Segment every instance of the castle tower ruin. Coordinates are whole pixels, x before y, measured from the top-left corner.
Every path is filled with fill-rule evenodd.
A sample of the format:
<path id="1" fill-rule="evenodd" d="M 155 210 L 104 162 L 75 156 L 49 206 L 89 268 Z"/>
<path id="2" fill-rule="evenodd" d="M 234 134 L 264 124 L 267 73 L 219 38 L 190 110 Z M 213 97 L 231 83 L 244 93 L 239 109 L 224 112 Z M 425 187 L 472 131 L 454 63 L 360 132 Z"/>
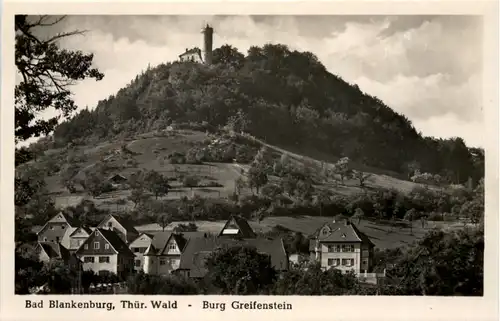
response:
<path id="1" fill-rule="evenodd" d="M 207 64 L 212 64 L 213 39 L 213 28 L 207 24 L 202 30 L 201 33 L 203 33 L 204 37 L 203 38 L 203 55 L 204 63 Z"/>

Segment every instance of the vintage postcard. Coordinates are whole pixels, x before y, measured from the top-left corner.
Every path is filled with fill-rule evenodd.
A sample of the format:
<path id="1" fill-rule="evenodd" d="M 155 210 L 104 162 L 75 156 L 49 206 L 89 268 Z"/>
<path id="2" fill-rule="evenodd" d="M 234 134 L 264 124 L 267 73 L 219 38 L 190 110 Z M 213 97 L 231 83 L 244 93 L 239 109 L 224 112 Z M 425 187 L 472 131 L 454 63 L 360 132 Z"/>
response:
<path id="1" fill-rule="evenodd" d="M 376 2 L 246 3 L 230 2 L 170 3 L 166 2 L 54 3 L 7 2 L 2 13 L 1 204 L 1 320 L 54 320 L 103 318 L 191 320 L 195 319 L 348 320 L 498 320 L 498 3 L 491 1 Z"/>

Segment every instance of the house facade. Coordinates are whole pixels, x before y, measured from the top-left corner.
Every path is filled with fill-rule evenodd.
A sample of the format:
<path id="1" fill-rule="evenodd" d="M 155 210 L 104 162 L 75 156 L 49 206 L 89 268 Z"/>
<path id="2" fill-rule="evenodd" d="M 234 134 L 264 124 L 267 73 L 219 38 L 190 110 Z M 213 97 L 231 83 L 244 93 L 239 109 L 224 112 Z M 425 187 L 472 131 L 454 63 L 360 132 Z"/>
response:
<path id="1" fill-rule="evenodd" d="M 67 237 L 63 238 L 63 244 L 68 242 L 68 248 L 70 251 L 74 251 L 78 250 L 81 246 L 87 239 L 92 233 L 92 229 L 89 227 L 85 226 L 81 226 L 79 227 L 78 227 L 73 230 L 72 229 L 68 230 L 68 234 L 69 234 L 67 238 L 68 240 L 66 242 L 66 238 Z"/>
<path id="2" fill-rule="evenodd" d="M 133 267 L 134 255 L 125 242 L 121 239 L 119 235 L 112 230 L 96 228 L 76 252 L 77 257 L 79 258 L 83 265 L 83 270 L 92 270 L 97 273 L 102 273 L 109 272 L 124 276 L 133 272 Z"/>
<path id="3" fill-rule="evenodd" d="M 37 233 L 37 237 L 39 242 L 52 242 L 57 243 L 61 242 L 64 236 L 69 229 L 77 225 L 69 216 L 61 212 L 60 212 L 48 221 Z"/>
<path id="4" fill-rule="evenodd" d="M 310 240 L 310 250 L 311 260 L 320 262 L 322 268 L 327 269 L 334 268 L 345 272 L 349 271 L 353 271 L 357 274 L 371 272 L 373 264 L 373 253 L 374 245 L 367 236 L 348 220 L 343 220 L 325 224 L 317 232 L 314 238 Z"/>
<path id="5" fill-rule="evenodd" d="M 128 244 L 135 240 L 139 235 L 139 233 L 132 224 L 125 219 L 114 215 L 108 215 L 97 227 L 97 228 L 110 230 L 115 232 L 124 242 Z"/>
<path id="6" fill-rule="evenodd" d="M 130 248 L 134 255 L 134 270 L 137 272 L 144 271 L 144 255 L 146 251 L 151 244 L 154 236 L 148 233 L 141 233 L 135 240 L 130 243 Z"/>
<path id="7" fill-rule="evenodd" d="M 189 240 L 196 238 L 201 238 L 205 237 L 205 233 L 201 232 L 162 232 L 155 234 L 151 243 L 144 255 L 144 272 L 150 274 L 165 275 L 171 273 L 179 268 L 182 254 Z"/>
<path id="8" fill-rule="evenodd" d="M 187 49 L 186 47 L 186 51 L 183 54 L 179 55 L 179 60 L 182 62 L 190 62 L 203 63 L 202 54 L 201 56 L 201 51 L 199 48 Z"/>

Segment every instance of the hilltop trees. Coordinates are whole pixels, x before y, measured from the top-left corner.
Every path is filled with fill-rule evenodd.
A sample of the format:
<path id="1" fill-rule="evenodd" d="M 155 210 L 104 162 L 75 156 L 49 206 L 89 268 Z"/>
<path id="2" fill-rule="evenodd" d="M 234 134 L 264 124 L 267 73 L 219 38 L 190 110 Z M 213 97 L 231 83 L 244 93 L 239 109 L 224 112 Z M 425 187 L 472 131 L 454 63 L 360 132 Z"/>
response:
<path id="1" fill-rule="evenodd" d="M 407 118 L 394 112 L 379 99 L 368 95 L 334 75 L 330 74 L 312 53 L 294 51 L 282 45 L 267 44 L 262 47 L 251 47 L 245 57 L 228 45 L 214 50 L 214 64 L 209 68 L 203 64 L 170 63 L 146 70 L 118 93 L 100 102 L 95 110 L 82 112 L 72 120 L 84 130 L 82 134 L 75 133 L 70 122 L 60 125 L 55 134 L 55 141 L 59 144 L 77 137 L 84 139 L 104 140 L 122 133 L 151 131 L 168 122 L 190 124 L 207 122 L 214 128 L 227 126 L 236 131 L 242 131 L 277 146 L 305 150 L 312 155 L 318 153 L 346 158 L 356 163 L 407 174 L 416 170 L 451 177 L 452 181 L 462 183 L 472 177 L 474 182 L 478 181 L 481 174 L 481 150 L 468 150 L 461 140 L 455 139 L 446 140 L 422 137 Z M 342 161 L 338 167 L 340 180 L 349 176 Z M 122 117 L 121 112 L 136 107 L 140 113 L 132 113 L 133 117 Z"/>
<path id="2" fill-rule="evenodd" d="M 92 79 L 101 80 L 104 76 L 98 69 L 92 68 L 93 54 L 85 54 L 80 51 L 72 51 L 60 48 L 58 42 L 62 38 L 82 34 L 81 31 L 64 32 L 45 39 L 37 36 L 37 29 L 52 26 L 62 21 L 65 17 L 57 18 L 46 16 L 35 17 L 24 15 L 15 15 L 15 61 L 17 69 L 22 78 L 21 82 L 15 87 L 15 133 L 16 141 L 20 141 L 50 133 L 58 123 L 59 116 L 55 116 L 46 120 L 37 117 L 38 114 L 51 107 L 67 118 L 76 108 L 69 88 L 79 80 Z"/>

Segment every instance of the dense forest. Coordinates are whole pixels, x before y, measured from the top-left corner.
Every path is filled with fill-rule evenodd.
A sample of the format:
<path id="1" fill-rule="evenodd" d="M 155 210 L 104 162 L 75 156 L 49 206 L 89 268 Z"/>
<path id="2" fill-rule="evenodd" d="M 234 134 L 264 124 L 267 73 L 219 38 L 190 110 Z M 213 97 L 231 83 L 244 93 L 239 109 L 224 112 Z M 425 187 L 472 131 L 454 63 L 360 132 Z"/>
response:
<path id="1" fill-rule="evenodd" d="M 484 151 L 476 148 L 468 148 L 461 138 L 439 139 L 422 136 L 406 117 L 395 112 L 379 99 L 362 92 L 357 85 L 351 85 L 327 71 L 314 54 L 289 50 L 286 46 L 269 44 L 262 47 L 251 47 L 246 56 L 227 44 L 213 51 L 214 65 L 208 65 L 186 62 L 167 63 L 148 69 L 115 95 L 99 102 L 94 110 L 85 109 L 71 119 L 60 124 L 54 131 L 54 143 L 61 148 L 70 142 L 74 144 L 96 142 L 118 137 L 126 138 L 138 133 L 163 129 L 174 123 L 205 123 L 214 128 L 226 125 L 229 120 L 237 115 L 244 115 L 247 120 L 239 129 L 275 145 L 293 149 L 312 156 L 329 155 L 333 158 L 348 157 L 358 164 L 388 171 L 402 175 L 410 175 L 416 170 L 440 175 L 452 183 L 464 183 L 471 179 L 474 184 L 484 175 Z"/>

